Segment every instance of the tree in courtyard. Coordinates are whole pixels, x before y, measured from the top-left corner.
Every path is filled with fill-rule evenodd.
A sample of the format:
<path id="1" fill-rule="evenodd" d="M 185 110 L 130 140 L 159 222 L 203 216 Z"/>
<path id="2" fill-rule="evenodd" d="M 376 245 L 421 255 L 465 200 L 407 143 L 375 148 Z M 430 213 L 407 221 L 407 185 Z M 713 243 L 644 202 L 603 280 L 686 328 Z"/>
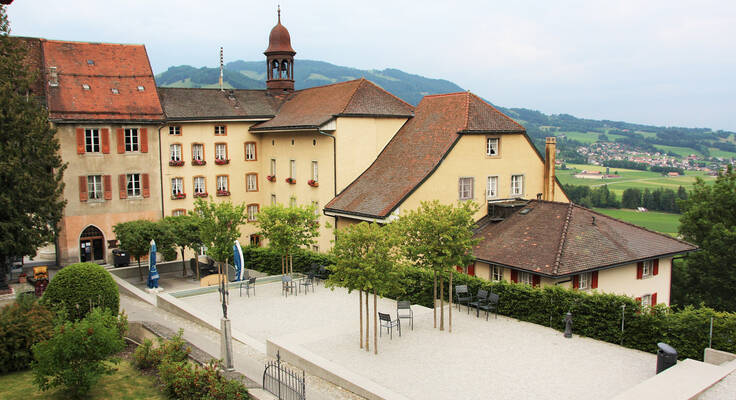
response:
<path id="1" fill-rule="evenodd" d="M 260 209 L 256 223 L 260 229 L 259 233 L 269 241 L 269 246 L 282 254 L 282 274 L 293 273 L 293 262 L 291 256 L 300 246 L 308 246 L 315 243 L 315 239 L 318 235 L 319 222 L 314 205 L 285 207 L 279 203 Z"/>
<path id="2" fill-rule="evenodd" d="M 733 289 L 736 285 L 736 208 L 736 173 L 730 165 L 724 173 L 720 174 L 713 185 L 706 185 L 704 181 L 698 178 L 688 198 L 678 203 L 682 211 L 679 230 L 684 239 L 699 246 L 701 251 L 688 255 L 686 262 L 675 270 L 673 278 L 673 296 L 679 305 L 706 303 L 707 306 L 726 311 L 736 311 L 736 299 L 733 295 Z"/>
<path id="3" fill-rule="evenodd" d="M 219 263 L 223 263 L 231 258 L 233 254 L 233 243 L 241 236 L 240 226 L 247 222 L 246 206 L 244 204 L 236 205 L 230 202 L 215 202 L 211 198 L 207 201 L 200 198 L 195 201 L 195 208 L 193 214 L 195 222 L 199 227 L 200 239 L 201 243 L 207 247 L 207 255 Z"/>
<path id="4" fill-rule="evenodd" d="M 20 40 L 9 37 L 10 30 L 5 6 L 0 6 L 0 154 L 0 184 L 3 189 L 0 194 L 0 290 L 8 289 L 5 274 L 8 257 L 35 255 L 37 248 L 53 240 L 64 207 L 62 175 L 66 167 L 59 154 L 59 143 L 55 136 L 55 131 L 49 123 L 46 111 L 30 90 L 35 76 L 24 65 L 25 51 Z"/>
<path id="5" fill-rule="evenodd" d="M 149 253 L 150 249 L 150 241 L 155 239 L 160 230 L 156 223 L 148 220 L 136 220 L 119 223 L 113 226 L 113 231 L 119 243 L 119 247 L 129 252 L 132 256 L 136 258 L 138 265 L 140 279 L 143 280 L 143 271 L 141 265 L 141 258 Z"/>
<path id="6" fill-rule="evenodd" d="M 450 300 L 449 330 L 452 331 L 452 283 L 453 269 L 457 266 L 464 266 L 469 264 L 473 259 L 471 252 L 473 245 L 477 243 L 477 239 L 473 239 L 474 215 L 480 207 L 475 203 L 469 201 L 454 205 L 444 205 L 435 200 L 430 202 L 422 202 L 419 207 L 402 216 L 396 221 L 401 252 L 404 258 L 418 266 L 432 270 L 434 274 L 433 304 L 434 318 L 434 326 L 437 327 L 437 280 L 439 275 L 440 294 L 440 330 L 444 330 L 444 280 L 445 274 L 449 274 Z"/>
<path id="7" fill-rule="evenodd" d="M 332 252 L 336 260 L 336 264 L 330 268 L 332 272 L 327 281 L 326 285 L 331 287 L 340 286 L 347 288 L 350 293 L 354 290 L 359 290 L 360 340 L 360 347 L 363 348 L 363 292 L 365 292 L 365 350 L 370 351 L 369 338 L 369 293 L 373 292 L 374 326 L 374 351 L 377 355 L 377 296 L 383 296 L 397 291 L 399 283 L 399 271 L 396 264 L 398 256 L 396 231 L 391 225 L 382 227 L 378 224 L 362 222 L 338 230 L 336 240 Z"/>
<path id="8" fill-rule="evenodd" d="M 179 248 L 181 254 L 183 271 L 183 275 L 186 275 L 186 270 L 185 249 L 188 248 L 194 251 L 202 246 L 202 242 L 199 230 L 199 226 L 195 217 L 191 215 L 167 216 L 160 222 L 170 234 L 172 238 L 173 244 Z"/>

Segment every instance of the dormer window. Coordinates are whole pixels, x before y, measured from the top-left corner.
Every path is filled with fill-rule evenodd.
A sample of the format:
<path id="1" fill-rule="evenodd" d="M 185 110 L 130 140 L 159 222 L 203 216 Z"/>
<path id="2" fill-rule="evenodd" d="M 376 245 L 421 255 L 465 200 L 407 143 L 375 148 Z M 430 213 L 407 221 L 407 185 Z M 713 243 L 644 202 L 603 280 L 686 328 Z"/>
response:
<path id="1" fill-rule="evenodd" d="M 139 92 L 143 92 L 145 90 L 144 86 L 140 85 L 138 87 L 137 85 L 137 89 Z"/>
<path id="2" fill-rule="evenodd" d="M 87 84 L 82 84 L 83 91 L 84 90 L 88 91 L 90 90 L 90 86 Z"/>
<path id="3" fill-rule="evenodd" d="M 112 95 L 113 94 L 119 94 L 119 90 L 116 88 L 111 88 Z"/>

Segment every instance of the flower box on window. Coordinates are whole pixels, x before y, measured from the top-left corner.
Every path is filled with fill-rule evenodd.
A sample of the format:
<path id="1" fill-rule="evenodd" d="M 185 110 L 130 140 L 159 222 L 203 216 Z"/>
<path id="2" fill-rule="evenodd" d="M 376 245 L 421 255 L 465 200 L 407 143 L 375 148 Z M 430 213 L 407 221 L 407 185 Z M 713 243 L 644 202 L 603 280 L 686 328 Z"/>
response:
<path id="1" fill-rule="evenodd" d="M 266 178 L 267 180 L 271 182 L 275 182 L 276 178 L 276 176 L 274 175 L 268 175 Z"/>
<path id="2" fill-rule="evenodd" d="M 186 198 L 186 194 L 184 193 L 174 193 L 176 194 L 172 194 L 171 199 L 174 200 L 182 199 Z"/>
<path id="3" fill-rule="evenodd" d="M 307 183 L 309 184 L 307 185 L 314 187 L 318 187 L 319 185 L 317 181 L 309 179 Z"/>
<path id="4" fill-rule="evenodd" d="M 169 166 L 180 167 L 180 166 L 184 166 L 185 162 L 182 160 L 177 160 L 179 161 L 174 160 L 170 160 L 169 162 Z"/>
<path id="5" fill-rule="evenodd" d="M 199 166 L 201 166 L 206 165 L 206 161 L 204 160 L 192 160 L 192 165 Z"/>
<path id="6" fill-rule="evenodd" d="M 224 165 L 229 164 L 229 161 L 231 160 L 223 159 L 215 159 L 215 164 L 218 165 Z"/>
<path id="7" fill-rule="evenodd" d="M 285 181 L 290 184 L 295 184 L 296 182 L 296 180 L 294 178 L 290 177 L 288 178 L 286 178 Z"/>
<path id="8" fill-rule="evenodd" d="M 217 192 L 217 196 L 219 197 L 226 196 L 230 196 L 230 192 L 226 190 L 218 190 Z"/>
<path id="9" fill-rule="evenodd" d="M 199 198 L 206 198 L 208 197 L 208 193 L 206 192 L 200 192 L 198 193 L 194 193 L 194 197 Z"/>

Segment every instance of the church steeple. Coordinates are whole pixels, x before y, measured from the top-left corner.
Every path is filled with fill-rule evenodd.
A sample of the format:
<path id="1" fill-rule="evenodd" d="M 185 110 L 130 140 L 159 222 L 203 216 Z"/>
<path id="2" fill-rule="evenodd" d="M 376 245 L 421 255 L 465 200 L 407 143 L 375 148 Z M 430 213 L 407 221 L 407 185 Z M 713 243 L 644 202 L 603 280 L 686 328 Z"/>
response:
<path id="1" fill-rule="evenodd" d="M 280 15 L 280 5 L 277 11 L 277 24 L 271 31 L 269 37 L 269 45 L 267 49 L 264 53 L 267 58 L 267 79 L 266 83 L 268 91 L 273 93 L 292 92 L 294 89 L 293 68 L 294 56 L 296 53 L 291 46 L 289 31 L 281 24 Z"/>

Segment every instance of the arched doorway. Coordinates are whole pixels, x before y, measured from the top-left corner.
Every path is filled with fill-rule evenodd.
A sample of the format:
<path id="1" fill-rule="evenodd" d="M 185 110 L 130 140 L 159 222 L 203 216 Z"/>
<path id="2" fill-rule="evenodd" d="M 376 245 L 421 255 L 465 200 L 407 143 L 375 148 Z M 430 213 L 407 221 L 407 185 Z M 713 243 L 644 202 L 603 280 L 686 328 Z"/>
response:
<path id="1" fill-rule="evenodd" d="M 104 235 L 97 227 L 90 225 L 84 229 L 80 236 L 80 262 L 104 262 L 105 249 L 104 248 Z"/>

